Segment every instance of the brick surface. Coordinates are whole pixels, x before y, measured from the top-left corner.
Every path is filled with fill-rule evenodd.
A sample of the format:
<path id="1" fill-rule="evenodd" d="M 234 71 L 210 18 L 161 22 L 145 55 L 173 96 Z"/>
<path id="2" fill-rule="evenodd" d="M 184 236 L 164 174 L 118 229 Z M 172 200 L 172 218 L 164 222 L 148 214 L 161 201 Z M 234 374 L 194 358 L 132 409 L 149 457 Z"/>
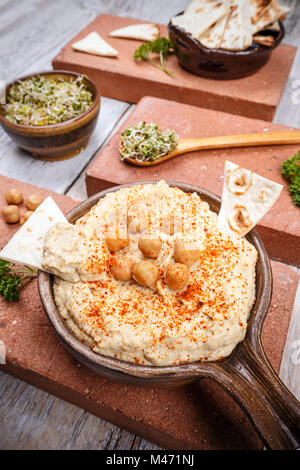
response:
<path id="1" fill-rule="evenodd" d="M 89 195 L 111 186 L 136 181 L 156 180 L 163 179 L 171 181 L 188 183 L 208 189 L 221 196 L 223 186 L 224 162 L 228 160 L 284 185 L 284 189 L 279 199 L 273 207 L 260 222 L 258 228 L 271 258 L 294 265 L 300 266 L 300 208 L 294 205 L 287 189 L 287 183 L 280 173 L 282 162 L 299 150 L 299 145 L 250 148 L 241 148 L 217 150 L 207 150 L 182 155 L 153 167 L 136 167 L 120 161 L 118 149 L 120 134 L 124 128 L 131 124 L 135 124 L 142 120 L 155 122 L 163 128 L 175 129 L 180 137 L 200 137 L 249 133 L 255 132 L 288 130 L 287 127 L 225 113 L 208 110 L 165 100 L 145 96 L 139 103 L 122 127 L 112 138 L 87 169 L 86 178 L 87 190 Z"/>
<path id="2" fill-rule="evenodd" d="M 286 45 L 280 45 L 273 53 L 269 62 L 254 75 L 238 80 L 228 80 L 224 81 L 207 79 L 193 75 L 181 68 L 175 55 L 168 57 L 168 68 L 175 72 L 175 76 L 171 77 L 147 63 L 134 63 L 133 54 L 140 41 L 112 38 L 108 34 L 113 30 L 129 25 L 144 22 L 138 20 L 109 15 L 102 15 L 97 18 L 67 44 L 53 61 L 53 67 L 57 69 L 75 71 L 81 73 L 85 73 L 96 82 L 99 88 L 101 95 L 129 102 L 135 103 L 145 95 L 150 95 L 204 107 L 271 121 L 274 115 L 286 83 L 296 52 L 296 48 Z M 92 31 L 96 31 L 115 48 L 120 52 L 117 58 L 110 58 L 97 56 L 76 51 L 71 48 L 72 43 L 81 39 Z M 161 35 L 165 37 L 168 33 L 165 25 L 160 25 Z"/>
<path id="3" fill-rule="evenodd" d="M 171 388 L 147 388 L 122 385 L 97 376 L 73 359 L 65 350 L 59 341 L 47 319 L 38 296 L 36 280 L 34 279 L 23 287 L 19 303 L 8 304 L 0 297 L 0 340 L 5 342 L 7 353 L 7 364 L 0 366 L 1 369 L 81 407 L 94 414 L 141 435 L 163 447 L 177 449 L 260 449 L 262 444 L 247 418 L 236 403 L 218 386 L 208 379 L 184 386 Z M 274 368 L 278 373 L 287 332 L 298 280 L 297 274 L 291 269 L 273 261 L 274 289 L 272 304 L 263 329 L 263 342 L 266 353 Z M 0 177 L 0 182 L 3 193 L 10 187 L 18 186 L 26 196 L 36 191 L 44 196 L 51 195 L 63 211 L 69 211 L 75 204 L 70 198 L 62 196 L 10 179 Z M 0 218 L 0 245 L 3 246 L 16 230 L 18 226 L 9 226 Z"/>

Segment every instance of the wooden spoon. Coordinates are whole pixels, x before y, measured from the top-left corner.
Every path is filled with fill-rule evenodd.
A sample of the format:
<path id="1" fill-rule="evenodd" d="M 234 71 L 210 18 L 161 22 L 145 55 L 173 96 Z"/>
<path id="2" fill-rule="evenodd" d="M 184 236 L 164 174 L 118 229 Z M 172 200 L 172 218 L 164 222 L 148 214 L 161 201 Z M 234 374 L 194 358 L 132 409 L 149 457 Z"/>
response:
<path id="1" fill-rule="evenodd" d="M 153 166 L 172 158 L 189 152 L 201 150 L 216 149 L 242 147 L 267 146 L 277 145 L 300 144 L 300 130 L 291 130 L 293 131 L 277 132 L 257 133 L 237 135 L 199 138 L 180 138 L 174 151 L 165 155 L 154 161 L 150 162 L 138 161 L 133 158 L 127 159 L 125 161 L 133 165 L 140 166 Z M 121 142 L 119 148 L 120 153 L 122 154 Z"/>

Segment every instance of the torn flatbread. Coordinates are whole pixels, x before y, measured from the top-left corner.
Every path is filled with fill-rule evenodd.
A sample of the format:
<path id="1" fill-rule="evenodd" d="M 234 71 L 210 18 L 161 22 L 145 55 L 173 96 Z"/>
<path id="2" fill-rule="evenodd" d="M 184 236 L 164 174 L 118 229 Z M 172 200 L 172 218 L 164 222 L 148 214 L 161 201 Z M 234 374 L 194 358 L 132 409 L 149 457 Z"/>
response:
<path id="1" fill-rule="evenodd" d="M 81 40 L 72 44 L 72 48 L 78 51 L 92 54 L 97 55 L 111 57 L 115 57 L 118 55 L 118 51 L 115 49 L 102 38 L 100 36 L 97 32 L 92 32 Z"/>
<path id="2" fill-rule="evenodd" d="M 220 48 L 227 50 L 236 51 L 240 51 L 248 49 L 252 43 L 252 27 L 249 7 L 248 0 L 231 0 L 230 3 L 231 12 L 228 19 L 227 26 L 225 30 L 224 35 Z"/>
<path id="3" fill-rule="evenodd" d="M 186 13 L 172 18 L 171 21 L 173 25 L 180 27 L 189 33 L 198 40 L 206 31 L 220 19 L 224 17 L 228 13 L 228 9 L 224 6 L 223 2 L 213 2 L 215 3 L 204 6 L 200 6 L 192 13 Z"/>
<path id="4" fill-rule="evenodd" d="M 210 27 L 204 34 L 200 36 L 199 40 L 205 47 L 210 48 L 218 49 L 222 42 L 224 35 L 225 29 L 227 25 L 228 20 L 230 11 L 229 6 L 230 8 L 230 0 L 224 0 L 224 5 L 228 10 L 227 14 Z"/>
<path id="5" fill-rule="evenodd" d="M 44 238 L 49 229 L 58 222 L 63 222 L 68 223 L 65 217 L 51 197 L 47 197 L 42 203 L 34 212 L 31 216 L 21 227 L 10 240 L 4 248 L 0 252 L 0 258 L 16 264 L 27 265 L 36 269 L 41 269 L 41 265 L 43 250 Z"/>
<path id="6" fill-rule="evenodd" d="M 272 24 L 277 21 L 288 13 L 290 10 L 289 8 L 281 5 L 279 3 L 277 0 L 272 0 L 271 4 L 261 17 L 257 23 L 253 25 L 253 34 L 256 34 L 258 32 L 268 28 L 268 26 Z"/>
<path id="7" fill-rule="evenodd" d="M 158 38 L 160 34 L 159 26 L 155 24 L 136 24 L 132 25 L 116 30 L 109 33 L 109 36 L 113 37 L 138 40 L 145 41 L 152 41 Z"/>
<path id="8" fill-rule="evenodd" d="M 224 171 L 224 181 L 221 210 L 218 216 L 218 225 L 219 229 L 229 234 L 241 237 L 247 234 L 261 219 L 269 210 L 277 200 L 283 188 L 283 186 L 248 170 L 240 167 L 232 162 L 226 161 Z"/>

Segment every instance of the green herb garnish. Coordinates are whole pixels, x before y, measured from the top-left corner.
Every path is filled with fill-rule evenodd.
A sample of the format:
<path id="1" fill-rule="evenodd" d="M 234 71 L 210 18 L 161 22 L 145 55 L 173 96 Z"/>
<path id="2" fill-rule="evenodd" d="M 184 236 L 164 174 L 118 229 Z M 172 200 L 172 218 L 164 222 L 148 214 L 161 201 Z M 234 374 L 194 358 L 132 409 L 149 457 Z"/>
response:
<path id="1" fill-rule="evenodd" d="M 282 164 L 282 168 L 281 172 L 284 177 L 290 182 L 289 191 L 292 197 L 293 201 L 295 205 L 300 206 L 300 150 L 298 153 L 288 159 Z"/>
<path id="2" fill-rule="evenodd" d="M 121 160 L 132 158 L 138 161 L 154 161 L 170 152 L 174 150 L 178 142 L 178 137 L 174 131 L 168 129 L 164 131 L 159 129 L 157 124 L 153 123 L 146 124 L 145 122 L 141 121 L 138 125 L 127 127 L 121 135 L 121 142 L 120 146 L 121 156 Z"/>
<path id="3" fill-rule="evenodd" d="M 168 55 L 174 51 L 174 47 L 172 43 L 169 39 L 164 37 L 160 37 L 150 42 L 143 43 L 139 48 L 135 50 L 134 55 L 134 60 L 136 61 L 140 59 L 147 61 L 157 68 L 163 71 L 169 75 L 173 75 L 175 72 L 169 71 L 166 67 L 166 63 Z M 150 57 L 150 53 L 155 53 L 159 54 L 160 60 L 160 66 Z"/>
<path id="4" fill-rule="evenodd" d="M 19 291 L 21 286 L 24 279 L 37 274 L 37 272 L 28 266 L 24 266 L 24 268 L 16 269 L 13 264 L 7 261 L 0 259 L 0 295 L 4 297 L 8 302 L 19 301 Z"/>
<path id="5" fill-rule="evenodd" d="M 23 125 L 36 126 L 54 125 L 74 118 L 81 115 L 89 109 L 93 103 L 93 96 L 84 83 L 84 75 L 69 81 L 62 78 L 53 78 L 45 76 L 35 76 L 18 82 L 11 87 L 6 98 L 6 104 L 2 105 L 4 112 L 4 117 L 14 123 Z"/>

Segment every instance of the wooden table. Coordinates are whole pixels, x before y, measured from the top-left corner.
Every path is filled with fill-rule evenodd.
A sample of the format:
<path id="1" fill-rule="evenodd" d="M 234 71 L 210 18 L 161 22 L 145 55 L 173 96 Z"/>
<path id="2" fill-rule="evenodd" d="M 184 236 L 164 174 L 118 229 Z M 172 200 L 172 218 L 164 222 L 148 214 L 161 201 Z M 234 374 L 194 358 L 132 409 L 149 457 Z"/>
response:
<path id="1" fill-rule="evenodd" d="M 168 23 L 169 17 L 185 8 L 190 0 L 109 0 L 0 0 L 0 79 L 6 81 L 28 73 L 50 69 L 51 60 L 59 51 L 63 45 L 98 15 L 102 13 L 113 14 L 164 23 Z M 0 377 L 0 449 L 159 449 L 155 445 L 97 418 L 82 410 L 1 372 Z M 128 103 L 103 98 L 99 122 L 88 147 L 82 152 L 80 159 L 68 160 L 58 164 L 39 161 L 25 154 L 13 144 L 9 138 L 0 129 L 0 174 L 11 177 L 69 195 L 79 201 L 86 197 L 84 178 L 84 171 L 95 155 L 122 123 L 133 107 Z M 299 286 L 289 332 L 280 371 L 281 378 L 289 389 L 300 399 L 300 286 Z M 297 73 L 300 69 L 300 52 L 298 52 L 283 97 L 273 122 L 291 126 L 300 127 L 300 105 L 292 102 L 292 94 L 297 99 L 294 86 L 300 88 L 300 77 Z M 300 7 L 299 0 L 280 0 L 294 10 L 285 22 L 286 34 L 284 42 L 300 47 Z"/>

